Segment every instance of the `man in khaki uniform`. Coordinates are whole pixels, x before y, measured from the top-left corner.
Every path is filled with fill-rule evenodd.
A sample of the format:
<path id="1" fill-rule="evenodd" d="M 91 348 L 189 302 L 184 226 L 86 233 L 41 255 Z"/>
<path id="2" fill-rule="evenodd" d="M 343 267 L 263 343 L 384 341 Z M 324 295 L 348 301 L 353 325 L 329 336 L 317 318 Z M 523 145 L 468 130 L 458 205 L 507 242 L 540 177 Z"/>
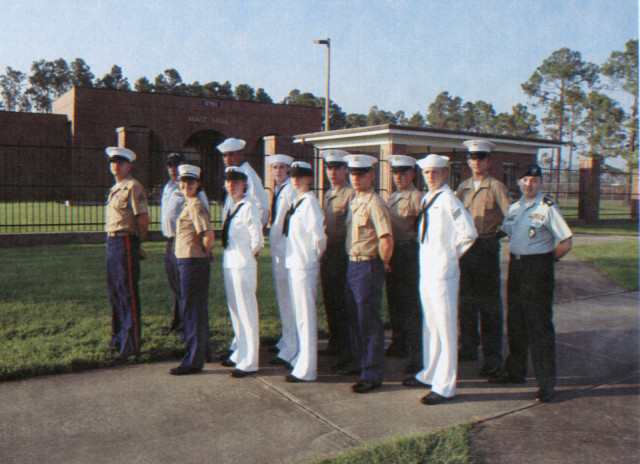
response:
<path id="1" fill-rule="evenodd" d="M 105 150 L 109 157 L 110 169 L 117 183 L 110 190 L 106 208 L 106 221 L 105 230 L 107 234 L 106 265 L 107 282 L 112 313 L 112 336 L 110 344 L 119 347 L 119 354 L 114 361 L 120 362 L 125 360 L 130 356 L 139 354 L 141 339 L 140 305 L 138 283 L 140 272 L 139 259 L 144 253 L 139 244 L 146 238 L 149 222 L 147 199 L 143 186 L 129 174 L 136 156 L 133 151 L 119 147 L 109 147 Z"/>
<path id="2" fill-rule="evenodd" d="M 346 221 L 349 202 L 355 198 L 356 193 L 347 180 L 348 172 L 347 163 L 343 158 L 350 153 L 340 150 L 326 150 L 319 153 L 324 161 L 326 171 L 330 184 L 330 189 L 324 194 L 323 209 L 325 217 L 325 233 L 327 237 L 327 246 L 321 261 L 321 281 L 328 328 L 330 336 L 327 348 L 322 354 L 338 355 L 338 362 L 333 367 L 335 371 L 340 372 L 353 361 L 350 356 L 349 341 L 349 332 L 346 315 L 344 285 L 345 285 L 348 260 L 345 248 L 346 230 Z"/>
<path id="3" fill-rule="evenodd" d="M 385 356 L 409 358 L 409 363 L 405 373 L 418 373 L 422 367 L 422 345 L 421 338 L 422 316 L 419 297 L 419 275 L 417 231 L 415 226 L 417 218 L 421 211 L 421 201 L 424 194 L 414 187 L 416 160 L 410 156 L 392 155 L 389 159 L 393 182 L 397 190 L 390 195 L 387 203 L 390 211 L 394 242 L 394 252 L 390 262 L 391 270 L 386 277 L 387 300 L 392 331 L 392 342 L 385 352 Z"/>
<path id="4" fill-rule="evenodd" d="M 393 242 L 391 222 L 387 205 L 373 189 L 373 164 L 377 162 L 376 158 L 366 155 L 345 155 L 348 164 L 351 183 L 356 192 L 356 198 L 350 202 L 347 223 L 346 251 L 349 258 L 347 273 L 347 315 L 352 341 L 352 357 L 360 362 L 360 380 L 352 386 L 353 393 L 366 393 L 381 387 L 383 380 L 384 358 L 384 332 L 380 315 L 381 294 L 386 272 L 390 271 L 390 262 L 393 252 Z"/>
<path id="5" fill-rule="evenodd" d="M 490 160 L 488 155 L 495 146 L 491 142 L 480 140 L 470 140 L 463 143 L 468 149 L 467 162 L 473 175 L 460 184 L 456 194 L 473 218 L 478 237 L 473 245 L 460 260 L 460 283 L 459 310 L 460 336 L 459 359 L 463 361 L 471 361 L 477 359 L 477 350 L 481 340 L 483 350 L 484 364 L 480 371 L 480 376 L 489 377 L 499 372 L 502 366 L 503 322 L 503 308 L 500 292 L 500 267 L 499 263 L 500 247 L 496 234 L 510 206 L 507 189 L 504 184 L 489 175 Z M 480 336 L 478 323 L 480 321 Z"/>

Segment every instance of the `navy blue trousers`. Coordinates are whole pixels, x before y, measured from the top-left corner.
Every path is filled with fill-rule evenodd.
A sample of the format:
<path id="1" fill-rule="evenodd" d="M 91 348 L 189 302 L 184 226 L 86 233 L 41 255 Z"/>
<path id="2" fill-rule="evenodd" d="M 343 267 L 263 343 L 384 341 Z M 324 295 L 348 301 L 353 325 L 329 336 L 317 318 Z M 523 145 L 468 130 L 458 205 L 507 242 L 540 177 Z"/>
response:
<path id="1" fill-rule="evenodd" d="M 419 244 L 415 241 L 396 244 L 390 262 L 391 272 L 386 275 L 387 300 L 392 331 L 392 343 L 399 348 L 407 351 L 412 364 L 422 365 L 422 313 L 419 294 L 419 269 L 418 258 Z"/>
<path id="2" fill-rule="evenodd" d="M 167 242 L 165 250 L 164 259 L 165 268 L 170 288 L 173 295 L 173 317 L 170 329 L 174 331 L 182 330 L 181 324 L 182 318 L 180 311 L 180 280 L 177 259 L 174 253 L 174 240 Z"/>
<path id="3" fill-rule="evenodd" d="M 187 352 L 180 363 L 184 366 L 198 369 L 202 368 L 209 353 L 208 320 L 208 312 L 207 308 L 210 273 L 210 262 L 208 258 L 182 258 L 177 260 L 180 277 L 180 284 L 182 323 L 184 328 L 183 337 Z"/>
<path id="4" fill-rule="evenodd" d="M 507 321 L 509 352 L 504 369 L 514 377 L 525 378 L 527 373 L 528 354 L 530 350 L 533 368 L 540 388 L 547 391 L 553 391 L 556 383 L 555 332 L 553 321 L 552 303 L 555 280 L 553 253 L 540 255 L 526 256 L 518 259 L 512 254 L 509 265 L 507 298 L 508 302 Z"/>
<path id="5" fill-rule="evenodd" d="M 381 299 L 385 276 L 384 266 L 380 259 L 348 263 L 346 292 L 347 316 L 351 338 L 352 358 L 360 361 L 362 371 L 360 379 L 379 384 L 383 382 L 384 356 L 385 343 L 383 326 L 381 318 Z"/>
<path id="6" fill-rule="evenodd" d="M 504 314 L 500 290 L 500 245 L 497 239 L 477 239 L 470 249 L 460 258 L 459 309 L 460 337 L 460 352 L 466 356 L 477 355 L 477 350 L 481 340 L 485 366 L 496 368 L 502 366 L 502 354 Z"/>
<path id="7" fill-rule="evenodd" d="M 140 300 L 138 283 L 140 275 L 140 242 L 136 236 L 126 236 L 124 237 L 107 237 L 106 258 L 105 262 L 108 292 L 112 313 L 112 331 L 111 344 L 119 345 L 120 354 L 125 356 L 138 355 L 140 350 L 141 340 Z"/>
<path id="8" fill-rule="evenodd" d="M 339 291 L 345 287 L 348 261 L 344 243 L 329 243 L 321 261 L 321 269 L 320 273 L 326 317 L 330 336 L 328 349 L 335 349 L 338 353 L 340 362 L 350 362 L 350 340 L 346 314 L 345 291 Z"/>

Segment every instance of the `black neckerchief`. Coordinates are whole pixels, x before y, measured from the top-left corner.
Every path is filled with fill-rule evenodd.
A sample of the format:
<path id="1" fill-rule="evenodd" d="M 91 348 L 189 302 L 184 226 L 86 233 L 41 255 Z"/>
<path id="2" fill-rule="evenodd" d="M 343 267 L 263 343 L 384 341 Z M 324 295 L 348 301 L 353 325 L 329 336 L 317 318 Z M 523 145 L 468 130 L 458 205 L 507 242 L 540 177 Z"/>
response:
<path id="1" fill-rule="evenodd" d="M 434 195 L 430 201 L 424 206 L 423 206 L 422 210 L 416 219 L 416 227 L 418 224 L 422 218 L 422 230 L 421 243 L 424 243 L 426 235 L 428 224 L 428 216 L 427 212 L 437 198 L 442 192 L 442 190 Z"/>
<path id="2" fill-rule="evenodd" d="M 290 220 L 293 214 L 294 214 L 296 210 L 303 201 L 305 197 L 303 197 L 294 204 L 296 205 L 292 205 L 289 209 L 285 215 L 283 224 L 282 235 L 284 236 L 288 236 Z"/>
<path id="3" fill-rule="evenodd" d="M 225 250 L 228 246 L 229 236 L 229 230 L 231 221 L 239 211 L 240 209 L 245 203 L 240 203 L 233 212 L 232 214 L 227 213 L 227 217 L 225 219 L 223 224 L 222 235 L 222 245 Z"/>
<path id="4" fill-rule="evenodd" d="M 280 188 L 279 187 L 278 189 L 276 185 L 276 191 L 272 197 L 271 208 L 271 212 L 269 222 L 269 223 L 270 228 L 275 219 L 275 218 L 277 211 L 276 212 L 277 201 L 280 194 L 284 188 L 285 187 L 284 182 Z"/>

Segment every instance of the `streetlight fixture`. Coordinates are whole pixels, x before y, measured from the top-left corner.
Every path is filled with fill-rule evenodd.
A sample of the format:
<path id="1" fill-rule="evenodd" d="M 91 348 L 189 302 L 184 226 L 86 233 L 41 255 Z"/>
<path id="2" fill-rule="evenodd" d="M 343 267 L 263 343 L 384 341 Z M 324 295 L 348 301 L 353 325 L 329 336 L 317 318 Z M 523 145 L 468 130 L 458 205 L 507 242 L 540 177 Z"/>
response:
<path id="1" fill-rule="evenodd" d="M 314 44 L 321 44 L 327 46 L 327 67 L 326 90 L 325 113 L 325 131 L 330 131 L 329 122 L 330 88 L 330 38 L 322 40 L 314 40 Z"/>

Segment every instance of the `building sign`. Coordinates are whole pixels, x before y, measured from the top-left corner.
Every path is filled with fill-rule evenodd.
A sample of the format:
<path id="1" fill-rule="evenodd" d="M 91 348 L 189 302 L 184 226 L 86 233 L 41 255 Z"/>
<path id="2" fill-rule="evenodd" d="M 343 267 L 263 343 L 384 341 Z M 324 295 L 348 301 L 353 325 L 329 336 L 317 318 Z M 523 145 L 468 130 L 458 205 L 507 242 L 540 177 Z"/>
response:
<path id="1" fill-rule="evenodd" d="M 211 101 L 201 100 L 201 106 L 212 107 L 220 107 L 220 102 L 216 101 Z"/>
<path id="2" fill-rule="evenodd" d="M 188 122 L 203 123 L 215 124 L 226 125 L 230 123 L 225 119 L 199 115 L 190 115 L 186 118 Z"/>

